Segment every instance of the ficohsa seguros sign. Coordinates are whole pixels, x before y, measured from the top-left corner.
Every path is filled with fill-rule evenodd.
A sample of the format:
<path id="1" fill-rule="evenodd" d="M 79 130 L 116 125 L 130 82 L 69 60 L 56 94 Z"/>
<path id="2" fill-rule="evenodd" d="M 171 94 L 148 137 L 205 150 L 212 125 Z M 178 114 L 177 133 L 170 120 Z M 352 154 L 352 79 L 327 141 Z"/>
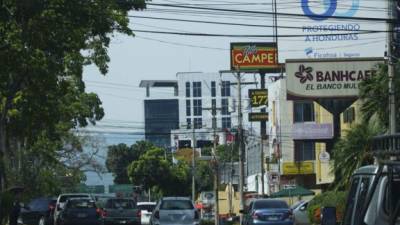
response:
<path id="1" fill-rule="evenodd" d="M 286 60 L 287 90 L 287 99 L 306 99 L 329 98 L 353 98 L 358 96 L 358 87 L 360 82 L 371 77 L 376 75 L 378 64 L 384 62 L 383 58 L 359 58 L 355 59 L 310 59 Z"/>

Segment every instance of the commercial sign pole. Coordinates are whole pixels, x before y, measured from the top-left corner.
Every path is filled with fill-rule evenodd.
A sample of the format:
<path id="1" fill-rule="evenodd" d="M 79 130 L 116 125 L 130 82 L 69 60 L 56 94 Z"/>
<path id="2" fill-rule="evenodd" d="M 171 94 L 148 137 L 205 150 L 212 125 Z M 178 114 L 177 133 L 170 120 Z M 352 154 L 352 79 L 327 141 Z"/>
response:
<path id="1" fill-rule="evenodd" d="M 261 193 L 264 198 L 265 191 L 264 182 L 264 141 L 266 138 L 266 121 L 262 121 L 261 120 L 260 125 L 261 144 L 260 147 L 261 169 Z M 260 72 L 261 85 L 261 89 L 265 89 L 265 72 Z M 266 108 L 263 107 L 261 110 L 262 114 L 266 112 Z"/>

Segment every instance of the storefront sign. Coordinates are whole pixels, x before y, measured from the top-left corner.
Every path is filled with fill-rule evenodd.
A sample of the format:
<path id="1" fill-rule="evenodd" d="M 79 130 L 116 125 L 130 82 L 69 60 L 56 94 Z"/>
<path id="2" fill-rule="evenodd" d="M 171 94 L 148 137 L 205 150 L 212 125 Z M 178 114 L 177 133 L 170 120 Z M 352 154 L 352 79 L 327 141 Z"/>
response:
<path id="1" fill-rule="evenodd" d="M 294 123 L 293 126 L 292 132 L 292 136 L 294 140 L 315 140 L 332 139 L 333 137 L 333 125 L 331 124 L 327 124 L 305 123 Z"/>
<path id="2" fill-rule="evenodd" d="M 313 174 L 314 172 L 314 163 L 310 161 L 305 161 L 303 162 L 296 163 L 294 162 L 284 162 L 282 166 L 283 168 L 283 175 L 293 175 L 304 174 L 302 175 L 309 174 Z"/>
<path id="3" fill-rule="evenodd" d="M 353 98 L 358 96 L 358 86 L 361 81 L 368 79 L 377 74 L 377 65 L 384 62 L 383 58 L 360 58 L 358 59 L 339 59 L 309 60 L 305 59 L 295 60 L 286 60 L 287 88 L 287 99 L 291 100 L 298 99 L 335 98 Z"/>
<path id="4" fill-rule="evenodd" d="M 277 48 L 275 43 L 231 43 L 231 70 L 235 70 L 239 69 L 241 71 L 252 70 L 250 71 L 260 70 L 258 71 L 275 72 L 280 71 L 280 67 L 277 60 Z"/>
<path id="5" fill-rule="evenodd" d="M 266 106 L 268 103 L 268 90 L 266 89 L 249 89 L 249 95 L 251 107 L 255 107 Z"/>
<path id="6" fill-rule="evenodd" d="M 264 112 L 259 112 L 255 113 L 251 113 L 247 114 L 249 115 L 249 121 L 251 122 L 255 122 L 268 121 L 268 113 Z"/>

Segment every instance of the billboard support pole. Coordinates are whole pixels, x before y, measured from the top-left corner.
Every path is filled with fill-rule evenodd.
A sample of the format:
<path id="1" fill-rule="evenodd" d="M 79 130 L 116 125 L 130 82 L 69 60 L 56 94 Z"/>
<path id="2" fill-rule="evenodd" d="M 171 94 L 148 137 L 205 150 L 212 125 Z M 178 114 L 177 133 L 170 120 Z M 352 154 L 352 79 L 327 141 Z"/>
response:
<path id="1" fill-rule="evenodd" d="M 261 172 L 261 193 L 263 197 L 265 193 L 264 180 L 264 175 L 265 171 L 264 166 L 264 139 L 266 139 L 266 121 L 261 121 L 260 124 L 261 146 L 260 144 L 261 150 L 260 148 Z M 261 89 L 265 89 L 265 72 L 260 72 L 261 85 Z M 266 109 L 262 107 L 261 112 L 266 112 Z"/>

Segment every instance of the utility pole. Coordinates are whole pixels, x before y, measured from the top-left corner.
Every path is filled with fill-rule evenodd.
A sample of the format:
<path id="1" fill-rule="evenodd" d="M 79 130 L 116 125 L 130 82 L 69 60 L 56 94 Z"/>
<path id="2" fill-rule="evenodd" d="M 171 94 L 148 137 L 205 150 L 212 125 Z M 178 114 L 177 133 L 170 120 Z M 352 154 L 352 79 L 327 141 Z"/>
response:
<path id="1" fill-rule="evenodd" d="M 261 163 L 261 190 L 262 196 L 263 198 L 265 193 L 264 180 L 264 175 L 265 171 L 264 166 L 264 140 L 266 136 L 266 121 L 261 121 L 260 124 L 261 143 L 260 157 Z M 265 89 L 265 72 L 260 72 L 261 85 L 261 89 Z M 266 112 L 266 109 L 262 107 L 261 112 Z"/>
<path id="2" fill-rule="evenodd" d="M 192 142 L 193 140 L 192 149 L 192 201 L 195 202 L 195 155 L 196 151 L 195 149 L 196 145 L 195 130 L 195 122 L 193 117 L 192 128 Z"/>
<path id="3" fill-rule="evenodd" d="M 387 24 L 388 30 L 388 47 L 387 51 L 388 61 L 388 71 L 389 85 L 388 83 L 389 91 L 389 111 L 390 115 L 389 120 L 389 130 L 390 134 L 395 134 L 396 132 L 396 116 L 395 101 L 394 78 L 394 54 L 392 50 L 394 45 L 393 36 L 397 31 L 398 30 L 394 30 L 393 21 L 392 22 L 393 16 L 393 11 L 396 10 L 396 13 L 400 13 L 397 7 L 399 3 L 395 0 L 396 8 L 395 10 L 393 6 L 392 0 L 388 0 L 388 9 L 389 19 Z M 392 33 L 393 30 L 395 33 Z"/>
<path id="4" fill-rule="evenodd" d="M 219 184 L 219 165 L 216 152 L 217 146 L 217 138 L 216 129 L 217 131 L 216 114 L 217 110 L 221 110 L 221 108 L 217 108 L 216 105 L 212 105 L 212 107 L 210 108 L 203 108 L 203 110 L 211 110 L 212 114 L 213 140 L 213 149 L 212 151 L 213 159 L 212 161 L 215 172 L 214 171 L 213 182 L 214 190 L 215 202 L 214 223 L 215 225 L 219 225 L 219 188 L 218 190 Z"/>
<path id="5" fill-rule="evenodd" d="M 240 210 L 244 210 L 245 203 L 244 202 L 244 162 L 245 152 L 243 140 L 243 121 L 241 95 L 241 76 L 240 71 L 238 68 L 236 76 L 237 80 L 238 109 L 238 121 L 239 153 L 239 181 L 240 203 Z M 243 222 L 243 214 L 241 214 L 240 217 L 240 224 L 244 223 Z"/>

